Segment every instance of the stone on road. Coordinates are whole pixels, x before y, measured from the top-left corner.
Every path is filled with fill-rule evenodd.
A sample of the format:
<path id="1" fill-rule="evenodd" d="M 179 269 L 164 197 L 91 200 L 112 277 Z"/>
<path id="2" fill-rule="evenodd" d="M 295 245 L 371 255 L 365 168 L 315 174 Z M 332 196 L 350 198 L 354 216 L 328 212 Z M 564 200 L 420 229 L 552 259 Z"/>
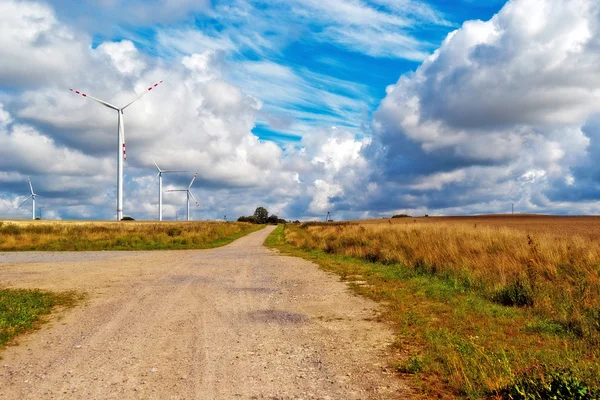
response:
<path id="1" fill-rule="evenodd" d="M 372 321 L 378 310 L 375 303 L 352 294 L 339 278 L 321 271 L 312 262 L 282 255 L 261 245 L 273 227 L 268 227 L 218 249 L 181 251 L 49 253 L 0 253 L 0 287 L 38 288 L 53 290 L 76 290 L 88 293 L 85 303 L 73 309 L 61 312 L 39 330 L 17 339 L 17 344 L 0 351 L 0 399 L 80 398 L 117 399 L 129 398 L 184 399 L 371 399 L 407 398 L 410 392 L 399 378 L 386 370 L 388 347 L 393 339 L 392 333 L 385 325 Z"/>

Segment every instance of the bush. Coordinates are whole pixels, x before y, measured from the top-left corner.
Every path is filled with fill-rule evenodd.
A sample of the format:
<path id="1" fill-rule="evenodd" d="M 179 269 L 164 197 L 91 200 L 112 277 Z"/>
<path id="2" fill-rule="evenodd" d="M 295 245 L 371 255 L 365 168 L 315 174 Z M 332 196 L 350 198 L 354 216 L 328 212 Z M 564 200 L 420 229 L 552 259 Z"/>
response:
<path id="1" fill-rule="evenodd" d="M 134 218 L 133 218 L 129 216 L 125 216 L 120 220 L 123 221 L 134 221 Z"/>
<path id="2" fill-rule="evenodd" d="M 244 222 L 256 224 L 258 223 L 256 218 L 253 216 L 240 216 L 237 221 L 240 222 Z"/>
<path id="3" fill-rule="evenodd" d="M 407 214 L 396 214 L 398 215 L 393 215 L 392 218 L 410 218 L 411 216 Z"/>
<path id="4" fill-rule="evenodd" d="M 588 385 L 577 378 L 573 372 L 569 369 L 564 367 L 550 371 L 545 367 L 539 366 L 534 366 L 517 375 L 511 384 L 501 392 L 502 398 L 509 400 L 543 400 L 547 399 L 582 400 L 600 399 L 600 390 L 588 387 Z"/>

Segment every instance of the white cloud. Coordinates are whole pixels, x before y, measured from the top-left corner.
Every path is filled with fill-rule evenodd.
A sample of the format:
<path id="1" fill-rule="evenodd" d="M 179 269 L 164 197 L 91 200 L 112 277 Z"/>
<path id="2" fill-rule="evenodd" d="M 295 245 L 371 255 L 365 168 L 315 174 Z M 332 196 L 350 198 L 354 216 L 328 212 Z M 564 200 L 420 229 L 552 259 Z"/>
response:
<path id="1" fill-rule="evenodd" d="M 135 75 L 137 76 L 145 69 L 146 65 L 132 42 L 128 40 L 124 40 L 120 42 L 106 42 L 97 47 L 97 51 L 107 56 L 118 71 L 123 75 Z"/>
<path id="2" fill-rule="evenodd" d="M 57 80 L 63 75 L 71 73 L 81 67 L 84 62 L 83 56 L 87 49 L 73 31 L 58 22 L 52 9 L 42 3 L 26 1 L 1 1 L 0 6 L 0 61 L 0 86 L 11 87 L 33 86 Z"/>
<path id="3" fill-rule="evenodd" d="M 403 75 L 395 85 L 390 86 L 374 118 L 374 146 L 370 151 L 371 161 L 380 168 L 377 179 L 394 181 L 398 187 L 388 184 L 388 189 L 423 192 L 416 200 L 437 208 L 446 208 L 453 202 L 467 210 L 470 205 L 491 206 L 498 199 L 520 196 L 531 209 L 552 208 L 557 184 L 572 187 L 575 180 L 572 171 L 586 159 L 591 140 L 582 130 L 587 120 L 600 112 L 600 4 L 590 0 L 554 1 L 512 0 L 490 21 L 470 21 L 448 36 L 441 46 L 413 73 Z M 520 189 L 509 192 L 510 182 L 518 182 Z"/>
<path id="4" fill-rule="evenodd" d="M 339 185 L 334 183 L 329 183 L 319 179 L 314 182 L 313 192 L 314 192 L 312 200 L 309 205 L 309 212 L 316 214 L 324 214 L 333 206 L 330 202 L 330 198 L 344 194 L 343 188 Z"/>

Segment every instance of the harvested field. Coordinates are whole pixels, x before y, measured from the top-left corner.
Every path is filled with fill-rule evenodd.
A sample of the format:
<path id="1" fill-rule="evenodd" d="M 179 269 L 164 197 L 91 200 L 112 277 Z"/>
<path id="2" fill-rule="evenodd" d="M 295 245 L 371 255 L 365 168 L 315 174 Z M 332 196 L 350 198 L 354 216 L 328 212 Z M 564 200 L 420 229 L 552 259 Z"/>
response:
<path id="1" fill-rule="evenodd" d="M 545 233 L 561 234 L 571 236 L 575 235 L 585 237 L 594 240 L 600 240 L 600 216 L 560 216 L 538 215 L 483 215 L 481 216 L 431 217 L 412 217 L 388 219 L 376 219 L 361 221 L 354 221 L 363 224 L 402 224 L 421 223 L 434 224 L 445 223 L 454 224 L 459 223 L 473 225 L 477 224 L 486 226 L 511 228 L 534 234 Z"/>

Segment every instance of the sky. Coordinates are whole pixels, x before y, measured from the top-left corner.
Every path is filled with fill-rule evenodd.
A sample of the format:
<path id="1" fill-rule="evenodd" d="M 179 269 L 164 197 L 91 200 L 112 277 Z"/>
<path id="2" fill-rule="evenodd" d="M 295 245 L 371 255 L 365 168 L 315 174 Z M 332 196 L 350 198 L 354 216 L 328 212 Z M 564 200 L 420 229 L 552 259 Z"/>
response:
<path id="1" fill-rule="evenodd" d="M 31 218 L 31 200 L 17 208 L 30 195 L 27 180 L 30 176 L 43 219 L 115 219 L 116 207 L 117 113 L 68 90 L 75 89 L 122 107 L 151 85 L 164 81 L 124 111 L 127 156 L 124 186 L 124 214 L 140 220 L 157 219 L 158 189 L 153 157 L 161 168 L 188 171 L 164 175 L 164 190 L 186 187 L 198 171 L 192 190 L 199 204 L 191 207 L 191 219 L 235 219 L 261 206 L 284 219 L 324 219 L 328 211 L 334 219 L 379 218 L 401 213 L 416 215 L 462 215 L 510 212 L 512 203 L 518 213 L 600 214 L 600 168 L 594 156 L 600 147 L 600 6 L 596 0 L 428 0 L 230 0 L 54 0 L 0 0 L 0 218 Z M 185 193 L 164 192 L 164 219 L 185 213 Z"/>

